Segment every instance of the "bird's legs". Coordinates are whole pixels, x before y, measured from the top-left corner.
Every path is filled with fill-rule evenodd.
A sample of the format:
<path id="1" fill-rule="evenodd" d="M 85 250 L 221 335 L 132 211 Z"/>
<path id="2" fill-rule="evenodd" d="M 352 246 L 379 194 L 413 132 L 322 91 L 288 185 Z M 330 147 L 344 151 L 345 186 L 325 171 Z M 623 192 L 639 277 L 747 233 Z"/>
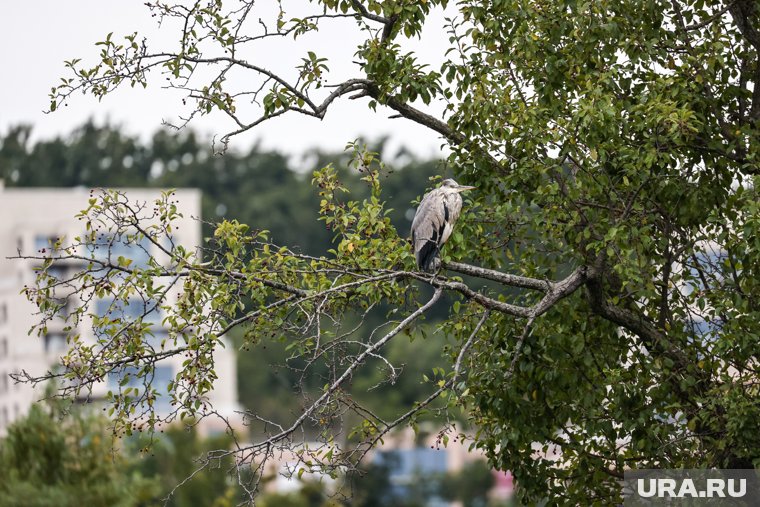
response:
<path id="1" fill-rule="evenodd" d="M 431 278 L 431 282 L 434 282 L 438 277 L 442 269 L 442 265 L 441 254 L 440 249 L 438 245 L 435 246 L 434 258 L 433 275 Z"/>

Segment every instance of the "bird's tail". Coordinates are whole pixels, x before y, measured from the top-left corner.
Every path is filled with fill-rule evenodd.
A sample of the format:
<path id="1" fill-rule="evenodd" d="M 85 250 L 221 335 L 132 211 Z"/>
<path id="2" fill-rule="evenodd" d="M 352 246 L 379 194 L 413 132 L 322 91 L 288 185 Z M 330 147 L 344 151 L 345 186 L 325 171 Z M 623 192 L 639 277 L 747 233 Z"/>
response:
<path id="1" fill-rule="evenodd" d="M 434 241 L 426 241 L 417 253 L 417 262 L 418 268 L 430 273 L 436 272 L 440 269 L 441 263 L 438 246 Z"/>
<path id="2" fill-rule="evenodd" d="M 429 273 L 435 273 L 439 271 L 441 267 L 441 259 L 436 251 L 436 254 L 429 259 L 425 267 L 425 271 Z"/>

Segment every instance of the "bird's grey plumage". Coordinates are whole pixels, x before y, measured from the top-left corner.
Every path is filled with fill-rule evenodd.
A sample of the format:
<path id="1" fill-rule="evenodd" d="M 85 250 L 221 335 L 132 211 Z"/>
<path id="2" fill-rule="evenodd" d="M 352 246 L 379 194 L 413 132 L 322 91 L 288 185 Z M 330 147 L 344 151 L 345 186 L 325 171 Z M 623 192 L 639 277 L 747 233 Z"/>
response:
<path id="1" fill-rule="evenodd" d="M 452 179 L 447 179 L 438 187 L 425 195 L 416 211 L 411 227 L 412 241 L 418 268 L 428 272 L 436 272 L 440 267 L 440 248 L 449 239 L 462 208 L 462 199 L 459 193 L 474 187 L 460 185 Z"/>

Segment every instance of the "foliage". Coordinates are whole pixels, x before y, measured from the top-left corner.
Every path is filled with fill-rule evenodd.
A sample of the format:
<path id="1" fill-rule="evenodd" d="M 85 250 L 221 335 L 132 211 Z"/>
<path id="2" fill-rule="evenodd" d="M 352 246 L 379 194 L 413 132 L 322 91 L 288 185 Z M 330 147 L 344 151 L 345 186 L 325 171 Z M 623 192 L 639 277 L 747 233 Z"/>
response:
<path id="1" fill-rule="evenodd" d="M 153 435 L 139 435 L 119 449 L 115 448 L 107 418 L 95 414 L 92 406 L 70 406 L 66 411 L 62 401 L 48 401 L 32 405 L 28 415 L 14 423 L 0 444 L 0 465 L 4 472 L 0 477 L 0 506 L 90 505 L 95 506 L 180 506 L 205 505 L 220 507 L 236 505 L 240 493 L 229 483 L 230 463 L 218 463 L 213 467 L 195 474 L 194 479 L 180 488 L 175 487 L 196 469 L 194 461 L 197 456 L 230 444 L 231 439 L 224 435 L 201 439 L 193 428 L 187 430 L 174 426 Z M 137 447 L 143 447 L 148 438 L 153 440 L 149 453 L 140 453 Z"/>
<path id="2" fill-rule="evenodd" d="M 120 453 L 114 452 L 106 420 L 102 417 L 89 414 L 87 407 L 64 413 L 61 403 L 34 404 L 27 415 L 9 427 L 8 434 L 0 443 L 0 502 L 1 506 L 46 506 L 50 505 L 71 506 L 80 505 L 103 506 L 136 506 L 153 497 L 158 484 L 138 473 L 131 473 L 129 460 Z"/>
<path id="3" fill-rule="evenodd" d="M 174 425 L 158 434 L 137 436 L 134 443 L 145 447 L 145 440 L 152 439 L 149 452 L 143 453 L 139 458 L 133 460 L 132 466 L 141 476 L 154 478 L 160 483 L 160 489 L 154 496 L 152 505 L 176 507 L 200 505 L 219 507 L 235 506 L 239 501 L 239 493 L 230 481 L 230 472 L 234 467 L 234 463 L 219 461 L 213 463 L 204 470 L 194 475 L 192 479 L 180 487 L 176 487 L 196 470 L 195 459 L 212 451 L 231 445 L 233 439 L 224 434 L 201 438 L 194 428 L 184 428 Z M 135 449 L 130 449 L 129 453 L 135 453 Z"/>
<path id="4" fill-rule="evenodd" d="M 303 412 L 240 452 L 255 463 L 274 448 L 297 452 L 304 466 L 329 472 L 352 467 L 370 446 L 439 396 L 467 408 L 479 430 L 473 441 L 497 468 L 514 472 L 523 501 L 578 504 L 620 503 L 620 478 L 627 467 L 754 467 L 760 464 L 757 350 L 760 333 L 758 163 L 760 104 L 760 10 L 752 0 L 709 5 L 704 0 L 463 1 L 450 7 L 448 61 L 434 71 L 405 46 L 421 31 L 432 10 L 447 6 L 443 0 L 324 0 L 303 5 L 315 11 L 292 18 L 278 4 L 272 26 L 260 21 L 253 3 L 212 1 L 188 6 L 157 2 L 148 4 L 162 20 L 182 26 L 180 51 L 154 50 L 135 35 L 106 38 L 96 62 L 68 61 L 72 74 L 51 91 L 51 111 L 79 90 L 100 97 L 125 84 L 147 86 L 158 73 L 184 91 L 193 114 L 224 113 L 238 125 L 221 142 L 286 112 L 321 117 L 341 97 L 366 98 L 369 108 L 390 111 L 439 133 L 451 149 L 450 161 L 461 181 L 479 185 L 444 253 L 446 272 L 431 276 L 416 271 L 407 244 L 390 221 L 380 181 L 384 168 L 374 153 L 356 147 L 351 160 L 368 185 L 369 196 L 351 200 L 331 165 L 315 173 L 321 218 L 336 237 L 335 246 L 321 257 L 271 243 L 268 234 L 231 220 L 217 226 L 206 264 L 186 249 L 171 250 L 168 264 L 154 263 L 149 269 L 96 265 L 125 273 L 127 283 L 108 285 L 118 298 L 132 291 L 162 301 L 153 280 L 162 275 L 182 281 L 184 295 L 178 305 L 165 307 L 177 348 L 191 356 L 174 385 L 178 416 L 203 412 L 203 396 L 214 376 L 209 352 L 229 329 L 244 326 L 251 347 L 269 335 L 286 341 L 290 351 L 325 370 L 320 395 L 305 396 Z M 381 358 L 383 347 L 435 306 L 444 292 L 455 300 L 443 329 L 455 338 L 450 369 L 436 369 L 432 394 L 390 422 L 360 407 L 344 388 L 365 360 Z M 356 47 L 357 77 L 337 81 L 316 50 L 281 75 L 243 58 L 243 53 L 274 47 L 287 37 L 318 36 L 326 23 L 353 25 L 365 39 Z M 95 200 L 82 217 L 118 232 L 149 237 L 159 244 L 171 221 L 171 198 L 160 199 L 153 225 L 139 233 L 123 196 L 108 192 Z M 68 357 L 66 377 L 87 384 L 126 358 L 115 348 L 95 358 L 79 343 Z M 347 316 L 361 318 L 376 307 L 389 317 L 388 324 L 367 336 L 343 327 Z M 149 374 L 151 355 L 138 347 L 145 329 L 139 320 L 126 328 L 126 343 L 138 348 L 133 362 Z M 334 433 L 347 411 L 364 418 L 349 447 L 339 445 Z M 318 447 L 294 447 L 289 440 L 309 420 L 324 430 Z M 43 274 L 28 295 L 49 308 L 51 281 Z M 128 428 L 130 399 L 113 399 L 121 427 Z M 71 290 L 85 291 L 95 280 L 85 272 Z M 99 321 L 105 337 L 122 333 L 114 322 Z M 249 74 L 241 90 L 227 75 L 233 71 Z M 420 109 L 437 103 L 446 110 L 440 119 Z"/>
<path id="5" fill-rule="evenodd" d="M 464 507 L 485 507 L 488 503 L 488 493 L 495 483 L 492 469 L 483 460 L 478 460 L 466 464 L 459 472 L 450 474 L 442 483 L 444 498 L 461 501 Z"/>
<path id="6" fill-rule="evenodd" d="M 288 493 L 273 493 L 263 494 L 257 504 L 266 507 L 339 507 L 340 505 L 325 489 L 320 482 L 310 481 L 303 481 L 300 488 L 296 491 Z"/>

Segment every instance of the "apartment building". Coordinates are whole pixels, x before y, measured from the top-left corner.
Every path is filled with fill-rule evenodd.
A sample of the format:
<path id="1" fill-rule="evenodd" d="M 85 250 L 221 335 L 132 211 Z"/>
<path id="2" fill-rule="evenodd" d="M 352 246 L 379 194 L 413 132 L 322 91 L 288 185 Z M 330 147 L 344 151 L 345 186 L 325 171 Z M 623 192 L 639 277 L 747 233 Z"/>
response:
<path id="1" fill-rule="evenodd" d="M 9 374 L 23 370 L 33 375 L 40 375 L 55 367 L 67 346 L 64 320 L 51 322 L 44 337 L 28 332 L 39 317 L 36 308 L 21 292 L 25 285 L 33 285 L 38 261 L 31 259 L 7 259 L 19 255 L 34 255 L 60 237 L 71 239 L 84 233 L 84 222 L 77 220 L 76 215 L 87 207 L 90 191 L 84 188 L 4 188 L 0 181 L 0 437 L 6 433 L 8 425 L 26 414 L 31 404 L 43 397 L 45 387 L 14 383 Z M 219 413 L 239 424 L 237 394 L 235 349 L 229 345 L 216 351 L 214 357 L 218 379 L 209 400 Z M 175 242 L 189 249 L 201 244 L 200 191 L 193 189 L 176 190 L 177 207 L 184 217 L 177 224 Z M 170 357 L 157 364 L 152 385 L 162 393 L 181 365 L 182 357 Z M 153 189 L 122 189 L 131 201 L 151 202 L 160 196 L 160 191 Z M 117 254 L 142 262 L 150 254 L 152 245 L 146 242 L 141 249 L 127 248 Z M 118 384 L 119 375 L 113 374 L 93 390 L 92 397 L 96 399 Z M 62 276 L 82 267 L 74 261 L 56 262 L 53 268 Z M 222 431 L 225 423 L 208 418 L 202 422 L 201 430 L 207 432 Z M 154 315 L 155 341 L 162 339 L 161 315 Z M 106 311 L 110 302 L 99 299 L 90 310 L 96 313 Z M 158 413 L 170 411 L 168 397 L 163 396 L 156 405 Z M 94 339 L 93 331 L 84 324 L 77 331 L 84 338 Z M 127 315 L 140 309 L 130 303 L 120 310 Z"/>

